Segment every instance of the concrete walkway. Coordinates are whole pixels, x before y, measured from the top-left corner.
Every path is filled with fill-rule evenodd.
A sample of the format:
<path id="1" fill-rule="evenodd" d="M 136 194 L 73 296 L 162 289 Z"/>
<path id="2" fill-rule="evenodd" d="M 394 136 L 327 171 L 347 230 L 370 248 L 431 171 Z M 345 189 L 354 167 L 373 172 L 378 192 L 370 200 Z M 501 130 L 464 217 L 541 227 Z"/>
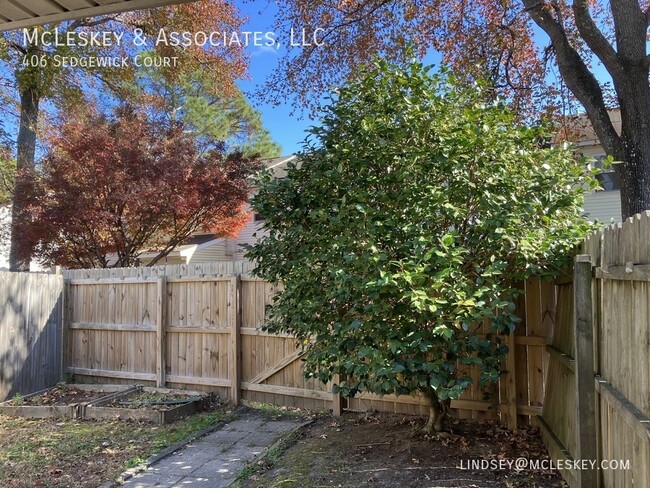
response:
<path id="1" fill-rule="evenodd" d="M 246 409 L 235 419 L 226 424 L 220 429 L 190 443 L 166 457 L 154 463 L 145 471 L 136 475 L 125 482 L 122 486 L 132 488 L 172 487 L 177 488 L 227 488 L 235 479 L 238 473 L 244 469 L 246 464 L 261 454 L 283 436 L 302 425 L 299 419 L 286 418 L 279 420 L 271 420 L 261 412 Z"/>

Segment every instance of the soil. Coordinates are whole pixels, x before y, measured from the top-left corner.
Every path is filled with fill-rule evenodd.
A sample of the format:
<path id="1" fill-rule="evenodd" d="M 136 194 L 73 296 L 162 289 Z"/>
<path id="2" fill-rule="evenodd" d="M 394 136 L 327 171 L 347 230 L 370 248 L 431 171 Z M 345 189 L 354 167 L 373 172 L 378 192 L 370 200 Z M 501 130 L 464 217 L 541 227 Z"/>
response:
<path id="1" fill-rule="evenodd" d="M 50 406 L 62 406 L 90 401 L 107 395 L 107 393 L 94 391 L 83 390 L 67 385 L 65 386 L 58 386 L 48 390 L 40 395 L 28 398 L 12 399 L 9 405 Z"/>
<path id="2" fill-rule="evenodd" d="M 0 415 L 0 488 L 97 488 L 107 481 L 116 479 L 126 469 L 137 465 L 153 454 L 215 423 L 226 420 L 229 411 L 223 406 L 214 410 L 198 414 L 169 425 L 161 425 L 112 419 L 92 420 L 62 419 L 26 419 Z"/>
<path id="3" fill-rule="evenodd" d="M 132 394 L 125 398 L 119 398 L 106 406 L 133 409 L 144 409 L 162 411 L 167 411 L 197 399 L 197 395 L 193 395 L 178 393 L 165 393 L 155 392 L 157 393 L 143 391 L 138 393 Z"/>
<path id="4" fill-rule="evenodd" d="M 466 487 L 568 487 L 557 471 L 549 469 L 517 469 L 506 464 L 521 458 L 532 460 L 548 460 L 547 452 L 540 439 L 537 428 L 527 427 L 512 433 L 501 425 L 486 421 L 452 420 L 450 431 L 437 436 L 428 436 L 422 433 L 423 419 L 392 415 L 368 415 L 348 414 L 339 419 L 328 417 L 317 420 L 288 442 L 290 446 L 278 457 L 268 456 L 260 469 L 253 469 L 251 475 L 240 483 L 245 488 L 298 487 L 376 487 L 399 488 Z"/>

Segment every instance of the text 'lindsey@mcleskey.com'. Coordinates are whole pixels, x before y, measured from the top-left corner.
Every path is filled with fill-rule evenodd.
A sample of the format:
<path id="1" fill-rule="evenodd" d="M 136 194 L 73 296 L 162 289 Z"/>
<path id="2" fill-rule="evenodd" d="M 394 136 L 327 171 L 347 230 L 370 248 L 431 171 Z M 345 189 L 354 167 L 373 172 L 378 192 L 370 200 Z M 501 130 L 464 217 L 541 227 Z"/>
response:
<path id="1" fill-rule="evenodd" d="M 465 470 L 479 471 L 486 470 L 494 471 L 509 470 L 521 471 L 528 470 L 537 470 L 541 471 L 550 470 L 627 470 L 631 469 L 629 460 L 617 460 L 561 459 L 557 460 L 545 459 L 530 459 L 523 457 L 515 459 L 475 459 L 461 460 L 458 469 Z"/>

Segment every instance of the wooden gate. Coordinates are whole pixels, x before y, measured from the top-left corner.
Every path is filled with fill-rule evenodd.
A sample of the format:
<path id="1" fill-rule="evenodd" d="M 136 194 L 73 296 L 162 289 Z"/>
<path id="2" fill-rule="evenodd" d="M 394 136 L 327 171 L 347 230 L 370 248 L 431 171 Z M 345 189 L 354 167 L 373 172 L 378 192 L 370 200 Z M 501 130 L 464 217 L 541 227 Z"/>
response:
<path id="1" fill-rule="evenodd" d="M 242 278 L 240 287 L 241 323 L 241 381 L 242 398 L 246 400 L 289 406 L 319 410 L 331 408 L 333 398 L 330 387 L 315 380 L 306 380 L 301 370 L 300 352 L 293 336 L 269 334 L 258 329 L 264 322 L 265 306 L 271 303 L 275 288 L 273 284 L 254 278 Z"/>

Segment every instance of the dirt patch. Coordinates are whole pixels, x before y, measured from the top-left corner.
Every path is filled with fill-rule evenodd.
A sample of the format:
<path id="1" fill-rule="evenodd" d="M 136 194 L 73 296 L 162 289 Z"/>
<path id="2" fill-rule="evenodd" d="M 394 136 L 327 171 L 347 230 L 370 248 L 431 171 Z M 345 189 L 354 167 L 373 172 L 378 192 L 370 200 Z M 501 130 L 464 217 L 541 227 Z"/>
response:
<path id="1" fill-rule="evenodd" d="M 88 402 L 107 395 L 108 394 L 104 392 L 84 390 L 68 385 L 54 387 L 41 394 L 29 398 L 17 397 L 13 398 L 8 404 L 14 406 L 62 406 L 79 403 Z"/>
<path id="2" fill-rule="evenodd" d="M 162 411 L 168 411 L 174 408 L 188 403 L 197 400 L 205 399 L 205 397 L 194 395 L 179 393 L 173 393 L 151 392 L 143 391 L 128 396 L 124 398 L 118 398 L 105 406 L 111 407 L 133 409 L 144 409 Z"/>
<path id="3" fill-rule="evenodd" d="M 519 458 L 534 460 L 548 460 L 548 455 L 535 428 L 525 428 L 513 433 L 493 422 L 452 421 L 452 434 L 434 437 L 425 436 L 420 432 L 424 422 L 420 418 L 386 415 L 371 416 L 349 414 L 337 420 L 330 417 L 320 419 L 304 430 L 281 455 L 267 456 L 265 469 L 257 470 L 241 481 L 240 486 L 248 488 L 295 487 L 384 487 L 388 488 L 475 487 L 567 487 L 557 471 L 546 469 L 515 469 L 514 462 Z"/>

